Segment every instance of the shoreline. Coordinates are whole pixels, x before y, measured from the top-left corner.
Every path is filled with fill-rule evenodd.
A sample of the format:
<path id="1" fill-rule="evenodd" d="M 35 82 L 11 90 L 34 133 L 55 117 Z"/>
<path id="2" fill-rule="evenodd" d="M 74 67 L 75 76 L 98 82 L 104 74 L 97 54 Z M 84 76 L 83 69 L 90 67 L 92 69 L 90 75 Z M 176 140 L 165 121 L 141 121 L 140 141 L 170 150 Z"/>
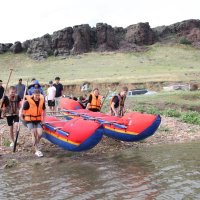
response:
<path id="1" fill-rule="evenodd" d="M 64 150 L 57 146 L 44 139 L 41 140 L 42 150 L 45 156 L 41 158 L 36 157 L 33 150 L 31 140 L 31 135 L 25 127 L 21 126 L 19 138 L 19 144 L 17 147 L 16 153 L 12 153 L 12 148 L 8 147 L 9 140 L 9 136 L 8 127 L 5 123 L 5 120 L 2 120 L 0 124 L 1 129 L 0 132 L 0 169 L 11 168 L 22 164 L 35 165 L 39 164 L 43 165 L 47 164 L 51 164 L 59 162 L 69 162 L 75 159 L 90 159 L 109 154 L 116 154 L 117 152 L 129 149 L 131 150 L 143 148 L 164 144 L 169 144 L 186 143 L 196 141 L 200 141 L 200 126 L 191 124 L 184 123 L 175 118 L 167 117 L 162 116 L 161 124 L 157 131 L 153 135 L 142 141 L 138 142 L 123 142 L 117 141 L 111 138 L 104 136 L 101 142 L 96 146 L 92 149 L 84 152 L 72 152 Z"/>

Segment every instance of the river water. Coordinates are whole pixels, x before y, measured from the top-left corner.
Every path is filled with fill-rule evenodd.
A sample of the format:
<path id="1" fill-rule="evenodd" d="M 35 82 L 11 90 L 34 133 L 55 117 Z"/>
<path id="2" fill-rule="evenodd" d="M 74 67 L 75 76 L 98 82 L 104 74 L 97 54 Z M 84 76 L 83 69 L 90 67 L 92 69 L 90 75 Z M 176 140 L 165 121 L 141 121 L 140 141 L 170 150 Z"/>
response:
<path id="1" fill-rule="evenodd" d="M 182 144 L 155 146 L 142 149 L 132 149 L 105 156 L 87 159 L 74 159 L 70 162 L 63 162 L 46 166 L 38 165 L 5 169 L 0 171 L 0 200 L 9 199 L 14 199 L 27 200 L 32 199 L 59 200 L 63 199 L 86 200 L 106 199 L 110 200 L 115 199 L 119 200 L 126 199 L 148 200 L 155 199 L 167 199 L 171 200 L 194 199 L 200 199 L 200 143 L 191 143 L 187 144 Z"/>

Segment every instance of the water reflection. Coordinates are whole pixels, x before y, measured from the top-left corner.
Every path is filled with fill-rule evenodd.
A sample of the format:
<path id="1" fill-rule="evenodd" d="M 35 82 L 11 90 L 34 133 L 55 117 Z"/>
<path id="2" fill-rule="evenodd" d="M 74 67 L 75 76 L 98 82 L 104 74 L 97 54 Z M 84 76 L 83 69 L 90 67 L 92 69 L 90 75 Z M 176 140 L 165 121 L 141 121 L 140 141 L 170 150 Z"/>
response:
<path id="1" fill-rule="evenodd" d="M 78 159 L 69 163 L 61 163 L 50 166 L 44 167 L 40 165 L 24 167 L 1 171 L 0 176 L 0 199 L 53 199 L 57 200 L 62 199 L 72 199 L 76 200 L 91 199 L 143 199 L 147 200 L 156 199 L 200 199 L 200 169 L 199 171 L 200 160 L 199 155 L 200 145 L 196 143 L 184 145 L 168 145 L 157 147 L 153 147 L 141 150 L 131 150 L 109 156 L 84 160 Z"/>

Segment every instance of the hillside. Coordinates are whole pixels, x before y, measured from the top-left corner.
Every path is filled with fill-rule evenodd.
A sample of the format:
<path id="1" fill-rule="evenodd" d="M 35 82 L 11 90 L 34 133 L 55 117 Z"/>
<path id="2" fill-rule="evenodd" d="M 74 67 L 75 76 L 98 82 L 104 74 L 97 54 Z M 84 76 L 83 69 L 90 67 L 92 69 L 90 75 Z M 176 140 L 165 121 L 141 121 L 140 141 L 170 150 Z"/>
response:
<path id="1" fill-rule="evenodd" d="M 25 52 L 32 58 L 37 60 L 41 60 L 53 55 L 56 56 L 66 56 L 81 54 L 83 53 L 112 51 L 119 52 L 141 52 L 145 51 L 147 46 L 160 42 L 160 43 L 169 44 L 190 44 L 197 48 L 200 48 L 200 20 L 196 19 L 190 19 L 167 26 L 162 26 L 154 28 L 151 28 L 148 22 L 144 23 L 133 24 L 125 28 L 121 27 L 113 27 L 105 23 L 97 23 L 95 27 L 91 27 L 87 24 L 78 25 L 71 27 L 67 27 L 61 30 L 56 31 L 52 34 L 46 34 L 43 36 L 22 42 L 18 41 L 14 43 L 0 44 L 0 54 L 8 52 L 18 53 Z"/>
<path id="2" fill-rule="evenodd" d="M 14 74 L 13 72 L 11 83 L 15 84 L 20 77 L 24 79 L 35 77 L 42 83 L 48 83 L 48 81 L 54 79 L 55 76 L 60 76 L 63 84 L 80 84 L 86 81 L 97 83 L 110 83 L 114 82 L 127 83 L 158 82 L 163 81 L 175 82 L 179 81 L 188 82 L 193 80 L 198 81 L 200 80 L 200 51 L 189 45 L 171 45 L 155 44 L 148 47 L 149 49 L 141 53 L 133 52 L 119 53 L 121 52 L 87 53 L 80 55 L 66 57 L 56 57 L 52 56 L 42 61 L 37 61 L 30 58 L 24 53 L 16 54 L 8 53 L 0 54 L 0 66 L 2 70 L 0 77 L 5 83 L 8 77 L 9 68 L 14 68 Z"/>

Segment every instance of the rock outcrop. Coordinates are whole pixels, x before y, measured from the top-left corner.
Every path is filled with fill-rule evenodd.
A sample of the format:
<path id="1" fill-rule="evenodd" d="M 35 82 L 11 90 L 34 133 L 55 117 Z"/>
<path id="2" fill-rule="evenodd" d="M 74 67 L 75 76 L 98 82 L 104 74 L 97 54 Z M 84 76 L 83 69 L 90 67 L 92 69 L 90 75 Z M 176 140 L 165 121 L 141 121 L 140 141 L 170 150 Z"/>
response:
<path id="1" fill-rule="evenodd" d="M 167 26 L 163 26 L 157 27 L 152 29 L 149 25 L 149 23 L 140 23 L 128 26 L 127 28 L 119 27 L 113 27 L 105 23 L 97 23 L 95 27 L 91 27 L 87 24 L 78 25 L 73 27 L 68 27 L 61 30 L 55 32 L 51 35 L 47 34 L 41 37 L 26 41 L 21 44 L 21 42 L 16 42 L 13 44 L 0 44 L 0 53 L 4 53 L 8 51 L 15 53 L 19 53 L 23 51 L 30 55 L 32 58 L 40 60 L 52 55 L 59 56 L 67 56 L 71 54 L 79 54 L 94 51 L 142 51 L 146 49 L 145 45 L 151 45 L 157 42 L 180 42 L 181 38 L 195 46 L 200 48 L 200 20 L 187 20 Z"/>

